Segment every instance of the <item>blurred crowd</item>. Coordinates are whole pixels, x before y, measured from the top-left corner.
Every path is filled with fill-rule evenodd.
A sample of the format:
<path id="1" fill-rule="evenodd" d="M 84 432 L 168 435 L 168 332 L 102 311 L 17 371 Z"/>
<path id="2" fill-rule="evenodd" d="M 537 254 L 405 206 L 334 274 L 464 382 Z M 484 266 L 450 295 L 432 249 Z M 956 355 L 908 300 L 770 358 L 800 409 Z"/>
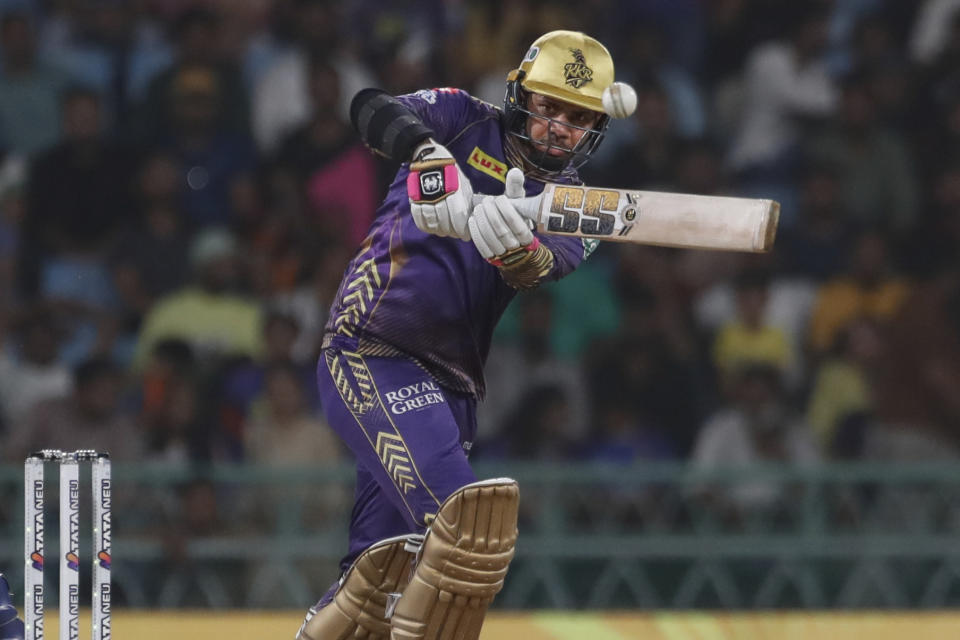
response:
<path id="1" fill-rule="evenodd" d="M 345 455 L 323 421 L 313 381 L 319 338 L 343 268 L 362 239 L 396 167 L 368 152 L 352 130 L 345 111 L 355 90 L 374 85 L 396 94 L 451 85 L 500 105 L 506 76 L 538 35 L 558 27 L 582 30 L 608 44 L 619 78 L 634 85 L 640 98 L 634 116 L 613 122 L 595 159 L 582 172 L 587 184 L 778 199 L 784 207 L 774 252 L 754 255 L 607 244 L 567 280 L 518 297 L 500 328 L 488 363 L 489 395 L 482 408 L 476 459 L 552 459 L 628 463 L 643 460 L 689 460 L 704 468 L 764 462 L 814 463 L 819 460 L 927 460 L 957 457 L 960 443 L 960 0 L 806 0 L 395 1 L 257 0 L 0 0 L 0 461 L 16 462 L 40 443 L 104 449 L 127 461 L 247 461 L 266 464 L 323 464 Z M 766 487 L 747 487 L 725 498 L 742 505 L 762 505 L 777 497 Z"/>

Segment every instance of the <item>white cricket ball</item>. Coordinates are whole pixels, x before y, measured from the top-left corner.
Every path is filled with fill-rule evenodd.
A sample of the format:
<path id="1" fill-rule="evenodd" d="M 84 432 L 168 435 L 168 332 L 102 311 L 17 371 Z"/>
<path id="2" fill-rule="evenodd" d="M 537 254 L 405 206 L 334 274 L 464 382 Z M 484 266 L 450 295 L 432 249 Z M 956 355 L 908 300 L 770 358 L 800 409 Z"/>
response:
<path id="1" fill-rule="evenodd" d="M 635 91 L 629 84 L 622 82 L 613 82 L 602 93 L 602 102 L 605 112 L 611 117 L 620 119 L 630 117 L 634 112 L 637 105 L 637 96 Z"/>

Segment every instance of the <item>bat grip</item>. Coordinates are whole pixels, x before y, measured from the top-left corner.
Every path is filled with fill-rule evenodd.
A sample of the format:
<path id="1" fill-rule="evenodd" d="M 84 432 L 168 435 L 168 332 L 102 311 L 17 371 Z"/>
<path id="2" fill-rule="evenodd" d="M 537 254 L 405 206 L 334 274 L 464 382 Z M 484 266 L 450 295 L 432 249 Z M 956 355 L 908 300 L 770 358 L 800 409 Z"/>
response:
<path id="1" fill-rule="evenodd" d="M 535 223 L 539 223 L 540 217 L 540 210 L 542 199 L 542 194 L 520 198 L 514 198 L 510 199 L 511 203 L 522 216 Z M 473 194 L 473 206 L 477 206 L 488 195 L 484 194 Z"/>

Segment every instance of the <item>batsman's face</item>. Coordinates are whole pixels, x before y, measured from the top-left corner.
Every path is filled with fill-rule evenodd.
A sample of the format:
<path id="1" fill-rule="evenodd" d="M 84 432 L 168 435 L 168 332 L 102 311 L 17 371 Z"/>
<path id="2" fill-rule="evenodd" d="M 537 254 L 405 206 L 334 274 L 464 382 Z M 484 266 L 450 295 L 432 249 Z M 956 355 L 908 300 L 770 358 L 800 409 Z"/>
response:
<path id="1" fill-rule="evenodd" d="M 529 95 L 527 107 L 531 114 L 527 123 L 528 134 L 535 149 L 555 157 L 568 156 L 588 131 L 596 127 L 601 116 L 599 113 L 536 93 Z"/>

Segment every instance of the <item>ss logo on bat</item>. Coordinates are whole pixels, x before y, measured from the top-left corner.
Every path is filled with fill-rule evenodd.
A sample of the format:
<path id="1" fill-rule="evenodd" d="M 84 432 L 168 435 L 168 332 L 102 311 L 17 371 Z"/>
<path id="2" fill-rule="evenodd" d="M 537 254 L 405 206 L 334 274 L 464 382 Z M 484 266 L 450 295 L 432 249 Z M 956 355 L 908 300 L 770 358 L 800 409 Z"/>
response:
<path id="1" fill-rule="evenodd" d="M 584 235 L 609 236 L 614 233 L 620 197 L 619 191 L 578 187 L 555 187 L 547 221 L 547 230 L 551 232 L 572 233 L 580 233 Z M 632 218 L 636 218 L 636 209 L 631 207 Z"/>

